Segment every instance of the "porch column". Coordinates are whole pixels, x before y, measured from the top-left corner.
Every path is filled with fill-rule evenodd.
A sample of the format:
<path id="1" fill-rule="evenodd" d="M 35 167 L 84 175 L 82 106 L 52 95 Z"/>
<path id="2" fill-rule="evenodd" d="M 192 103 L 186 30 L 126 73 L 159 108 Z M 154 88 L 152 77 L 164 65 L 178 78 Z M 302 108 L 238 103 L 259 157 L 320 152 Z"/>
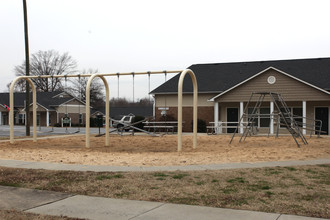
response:
<path id="1" fill-rule="evenodd" d="M 240 102 L 240 119 L 239 118 L 240 121 L 240 126 L 239 124 L 240 128 L 240 133 L 243 134 L 244 130 L 243 125 L 243 121 L 240 120 L 241 119 L 244 113 L 244 102 Z"/>
<path id="2" fill-rule="evenodd" d="M 214 126 L 216 127 L 218 126 L 219 118 L 219 104 L 218 102 L 214 102 Z M 217 128 L 216 131 L 217 134 L 219 132 Z"/>
<path id="3" fill-rule="evenodd" d="M 46 117 L 46 126 L 49 127 L 49 111 L 47 108 Z"/>
<path id="4" fill-rule="evenodd" d="M 0 110 L 0 125 L 2 125 L 2 112 Z"/>
<path id="5" fill-rule="evenodd" d="M 306 135 L 306 114 L 307 116 L 306 112 L 306 108 L 307 104 L 306 106 L 306 101 L 303 101 L 302 104 L 302 110 L 303 122 L 302 120 L 303 124 L 303 135 Z"/>
<path id="6" fill-rule="evenodd" d="M 156 103 L 154 95 L 153 97 L 153 114 L 154 120 L 156 117 Z M 109 122 L 112 124 L 112 121 Z"/>
<path id="7" fill-rule="evenodd" d="M 274 110 L 274 102 L 271 101 L 270 104 L 270 134 L 274 134 L 274 118 L 273 114 Z"/>

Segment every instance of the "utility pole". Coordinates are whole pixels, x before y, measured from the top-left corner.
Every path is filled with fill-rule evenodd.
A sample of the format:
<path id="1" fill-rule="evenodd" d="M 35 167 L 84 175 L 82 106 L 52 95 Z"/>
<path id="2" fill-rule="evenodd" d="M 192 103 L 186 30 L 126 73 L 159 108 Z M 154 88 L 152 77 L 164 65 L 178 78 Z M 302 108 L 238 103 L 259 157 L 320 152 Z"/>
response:
<path id="1" fill-rule="evenodd" d="M 25 52 L 26 70 L 26 76 L 29 76 L 30 71 L 29 58 L 29 49 L 28 30 L 28 26 L 27 11 L 27 7 L 26 0 L 23 0 L 23 4 L 24 20 L 24 25 L 25 43 Z M 28 81 L 26 81 L 26 96 L 25 109 L 26 115 L 25 119 L 26 127 L 26 136 L 30 136 L 30 119 L 29 115 L 30 111 L 30 96 L 29 92 L 30 90 Z M 13 123 L 15 122 L 10 122 Z"/>

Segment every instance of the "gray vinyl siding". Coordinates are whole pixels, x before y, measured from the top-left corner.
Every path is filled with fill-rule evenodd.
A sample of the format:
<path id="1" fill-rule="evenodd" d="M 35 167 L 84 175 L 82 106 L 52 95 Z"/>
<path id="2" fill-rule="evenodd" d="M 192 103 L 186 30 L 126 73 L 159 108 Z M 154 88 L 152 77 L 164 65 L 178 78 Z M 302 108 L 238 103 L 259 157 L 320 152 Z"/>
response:
<path id="1" fill-rule="evenodd" d="M 330 95 L 299 81 L 274 70 L 269 70 L 237 87 L 223 95 L 217 98 L 216 101 L 223 102 L 233 102 L 248 101 L 250 97 L 252 92 L 275 92 L 281 94 L 285 101 L 316 101 L 314 100 L 323 101 L 330 100 Z M 269 76 L 273 76 L 276 78 L 276 82 L 273 84 L 268 84 L 267 80 Z M 270 101 L 268 97 L 264 101 Z"/>

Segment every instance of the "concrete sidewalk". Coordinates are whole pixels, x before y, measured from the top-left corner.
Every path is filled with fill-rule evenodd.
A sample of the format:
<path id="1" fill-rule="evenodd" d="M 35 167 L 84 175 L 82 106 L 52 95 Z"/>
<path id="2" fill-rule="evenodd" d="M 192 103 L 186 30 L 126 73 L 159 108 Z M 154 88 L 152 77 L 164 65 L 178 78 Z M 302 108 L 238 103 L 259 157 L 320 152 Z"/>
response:
<path id="1" fill-rule="evenodd" d="M 150 167 L 142 166 L 117 166 L 95 165 L 66 164 L 61 163 L 39 162 L 22 161 L 18 160 L 12 160 L 0 159 L 0 166 L 7 167 L 17 168 L 36 169 L 59 170 L 83 171 L 102 172 L 132 172 L 163 171 L 181 171 L 216 170 L 227 169 L 250 168 L 272 167 L 281 166 L 290 166 L 309 165 L 326 164 L 330 164 L 330 158 L 324 159 L 309 160 L 295 161 L 282 161 L 266 162 L 244 163 L 235 163 L 219 164 L 197 165 L 173 166 L 154 166 Z"/>
<path id="2" fill-rule="evenodd" d="M 76 195 L 47 191 L 0 186 L 0 209 L 13 209 L 33 213 L 60 216 L 64 216 L 87 219 L 95 219 L 100 220 L 104 219 L 129 220 L 127 219 L 137 220 L 156 219 L 161 220 L 165 219 L 180 220 L 184 219 L 199 220 L 217 219 L 232 220 L 313 220 L 320 219 L 307 217 L 260 212 L 207 207 L 187 205 L 170 204 L 166 203 L 141 201 L 127 200 L 96 197 Z"/>

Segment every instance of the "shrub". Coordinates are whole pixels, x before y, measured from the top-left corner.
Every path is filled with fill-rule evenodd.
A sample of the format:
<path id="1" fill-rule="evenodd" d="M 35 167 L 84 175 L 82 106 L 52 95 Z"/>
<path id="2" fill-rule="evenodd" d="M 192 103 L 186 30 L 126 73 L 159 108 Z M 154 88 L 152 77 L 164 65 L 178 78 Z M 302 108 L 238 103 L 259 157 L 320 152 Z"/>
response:
<path id="1" fill-rule="evenodd" d="M 61 127 L 61 124 L 60 123 L 56 123 L 55 122 L 54 127 Z"/>

